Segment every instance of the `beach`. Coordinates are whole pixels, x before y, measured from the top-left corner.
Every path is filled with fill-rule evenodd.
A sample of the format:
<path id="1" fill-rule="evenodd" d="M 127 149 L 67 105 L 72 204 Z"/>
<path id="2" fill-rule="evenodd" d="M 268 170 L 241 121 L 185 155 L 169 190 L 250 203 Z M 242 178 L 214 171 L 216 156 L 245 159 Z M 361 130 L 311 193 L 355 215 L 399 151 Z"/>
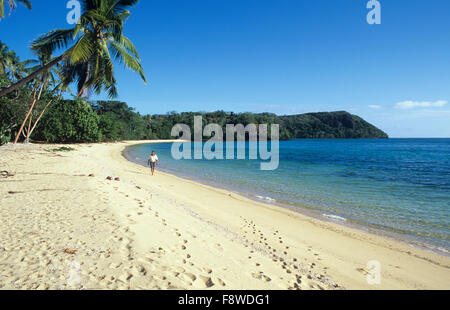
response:
<path id="1" fill-rule="evenodd" d="M 141 141 L 104 144 L 60 145 L 7 145 L 0 148 L 0 170 L 8 171 L 10 175 L 0 179 L 0 289 L 230 289 L 234 290 L 267 289 L 450 289 L 450 258 L 412 247 L 406 244 L 352 228 L 311 218 L 281 207 L 254 201 L 226 190 L 216 188 L 160 172 L 151 178 L 149 169 L 126 160 L 122 154 L 126 147 L 140 143 L 157 143 L 162 141 Z M 380 262 L 380 284 L 367 281 L 368 262 Z M 69 152 L 61 151 L 61 147 L 74 148 Z"/>

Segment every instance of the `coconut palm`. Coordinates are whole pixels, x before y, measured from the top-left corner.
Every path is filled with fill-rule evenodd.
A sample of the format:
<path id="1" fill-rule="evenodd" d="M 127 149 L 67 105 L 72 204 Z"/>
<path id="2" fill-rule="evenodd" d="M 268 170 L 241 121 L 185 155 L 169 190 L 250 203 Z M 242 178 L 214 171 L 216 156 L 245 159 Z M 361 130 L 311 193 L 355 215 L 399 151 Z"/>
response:
<path id="1" fill-rule="evenodd" d="M 53 99 L 50 99 L 40 113 L 33 126 L 30 130 L 30 127 L 27 132 L 26 141 L 29 141 L 30 138 L 46 111 L 50 105 L 54 102 L 55 102 L 55 97 L 51 98 Z M 57 94 L 57 99 L 59 100 L 63 98 L 64 91 L 65 92 L 70 91 L 69 87 L 63 83 L 59 83 L 54 89 L 53 92 Z"/>
<path id="2" fill-rule="evenodd" d="M 54 101 L 52 100 L 49 101 L 46 106 L 41 112 L 33 127 L 32 127 L 33 116 L 33 112 L 36 104 L 41 98 L 42 93 L 52 87 L 54 87 L 53 92 L 63 91 L 69 87 L 57 78 L 61 76 L 61 68 L 55 66 L 41 73 L 34 81 L 32 89 L 32 96 L 29 109 L 16 136 L 15 143 L 17 143 L 22 133 L 26 139 L 26 143 L 29 142 L 32 133 L 36 127 L 37 123 L 39 122 L 48 106 Z M 36 60 L 28 60 L 26 65 L 33 65 L 32 67 L 24 69 L 29 72 L 34 72 L 52 59 L 51 54 L 40 54 Z M 28 120 L 28 126 L 25 132 L 25 125 Z"/>
<path id="3" fill-rule="evenodd" d="M 123 35 L 123 26 L 130 13 L 127 9 L 137 4 L 138 0 L 81 0 L 83 11 L 78 24 L 74 28 L 54 30 L 40 37 L 33 42 L 32 49 L 40 54 L 51 54 L 61 49 L 66 49 L 63 53 L 46 64 L 25 78 L 11 86 L 0 91 L 0 97 L 5 95 L 31 81 L 44 71 L 63 61 L 67 69 L 67 77 L 66 82 L 76 81 L 78 85 L 78 95 L 82 94 L 86 88 L 99 93 L 103 90 L 107 91 L 110 97 L 117 97 L 116 81 L 114 77 L 114 69 L 113 60 L 118 61 L 139 74 L 145 83 L 146 81 L 138 53 L 132 42 Z"/>
<path id="4" fill-rule="evenodd" d="M 0 41 L 0 75 L 5 75 L 11 80 L 16 81 L 21 79 L 26 72 L 25 67 L 29 65 L 29 61 L 21 62 L 17 56 L 14 51 L 9 50 L 8 46 L 4 44 Z"/>
<path id="5" fill-rule="evenodd" d="M 5 74 L 10 62 L 11 54 L 8 47 L 0 41 L 0 74 Z"/>
<path id="6" fill-rule="evenodd" d="M 17 64 L 19 61 L 16 55 L 13 51 L 9 50 L 8 46 L 3 43 L 0 40 L 0 74 L 7 74 L 15 64 Z"/>
<path id="7" fill-rule="evenodd" d="M 3 18 L 4 18 L 5 9 L 5 5 L 4 0 L 0 0 L 0 19 Z M 30 9 L 31 11 L 32 7 L 31 1 L 27 0 L 16 0 L 21 3 L 29 9 Z M 10 8 L 10 12 L 14 9 L 16 8 L 16 4 L 14 0 L 8 0 L 9 8 Z"/>

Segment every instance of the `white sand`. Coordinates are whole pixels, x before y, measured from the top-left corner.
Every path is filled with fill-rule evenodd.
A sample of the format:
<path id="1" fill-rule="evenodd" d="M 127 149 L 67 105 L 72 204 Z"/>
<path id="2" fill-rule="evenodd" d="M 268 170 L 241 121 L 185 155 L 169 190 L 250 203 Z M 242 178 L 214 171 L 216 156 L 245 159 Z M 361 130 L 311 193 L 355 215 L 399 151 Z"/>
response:
<path id="1" fill-rule="evenodd" d="M 121 154 L 123 148 L 136 142 L 114 144 L 72 145 L 77 150 L 70 152 L 53 152 L 49 150 L 59 147 L 50 145 L 6 146 L 0 148 L 0 170 L 6 170 L 16 175 L 0 179 L 0 289 L 282 289 L 450 289 L 450 259 L 400 243 L 353 229 L 317 220 L 274 206 L 255 202 L 227 191 L 217 189 L 161 173 L 152 178 L 148 169 L 125 160 Z M 374 259 L 381 263 L 381 285 L 368 285 L 366 278 L 366 264 Z M 107 176 L 120 177 L 120 181 L 106 181 Z M 65 249 L 74 250 L 75 254 L 64 253 Z"/>

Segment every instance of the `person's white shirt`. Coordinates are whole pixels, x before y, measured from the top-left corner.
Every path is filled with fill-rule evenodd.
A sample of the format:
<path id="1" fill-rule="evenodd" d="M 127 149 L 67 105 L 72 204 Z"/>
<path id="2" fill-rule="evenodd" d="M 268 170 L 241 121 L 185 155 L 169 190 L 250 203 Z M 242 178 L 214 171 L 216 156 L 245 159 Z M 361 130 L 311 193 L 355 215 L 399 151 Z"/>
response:
<path id="1" fill-rule="evenodd" d="M 156 155 L 152 156 L 150 156 L 150 161 L 151 163 L 155 163 L 155 162 L 159 161 L 158 156 Z"/>

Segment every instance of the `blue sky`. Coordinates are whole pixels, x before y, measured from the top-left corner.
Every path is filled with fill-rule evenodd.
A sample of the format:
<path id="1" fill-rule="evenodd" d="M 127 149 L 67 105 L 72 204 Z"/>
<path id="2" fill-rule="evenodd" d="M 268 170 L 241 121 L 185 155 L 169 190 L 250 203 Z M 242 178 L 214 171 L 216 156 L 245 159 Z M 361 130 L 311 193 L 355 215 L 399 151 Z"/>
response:
<path id="1" fill-rule="evenodd" d="M 149 84 L 144 86 L 138 75 L 117 66 L 117 76 L 120 98 L 140 112 L 153 114 L 171 111 L 211 111 L 219 109 L 229 111 L 271 112 L 282 115 L 309 112 L 344 110 L 359 115 L 387 132 L 393 137 L 450 137 L 450 81 L 450 0 L 379 0 L 382 6 L 382 25 L 369 25 L 366 21 L 366 0 L 142 0 L 132 11 L 132 15 L 126 25 L 125 33 L 138 47 Z M 0 38 L 24 59 L 32 56 L 28 49 L 33 38 L 54 28 L 66 28 L 67 0 L 33 0 L 33 12 L 20 7 L 9 17 L 0 22 Z"/>

